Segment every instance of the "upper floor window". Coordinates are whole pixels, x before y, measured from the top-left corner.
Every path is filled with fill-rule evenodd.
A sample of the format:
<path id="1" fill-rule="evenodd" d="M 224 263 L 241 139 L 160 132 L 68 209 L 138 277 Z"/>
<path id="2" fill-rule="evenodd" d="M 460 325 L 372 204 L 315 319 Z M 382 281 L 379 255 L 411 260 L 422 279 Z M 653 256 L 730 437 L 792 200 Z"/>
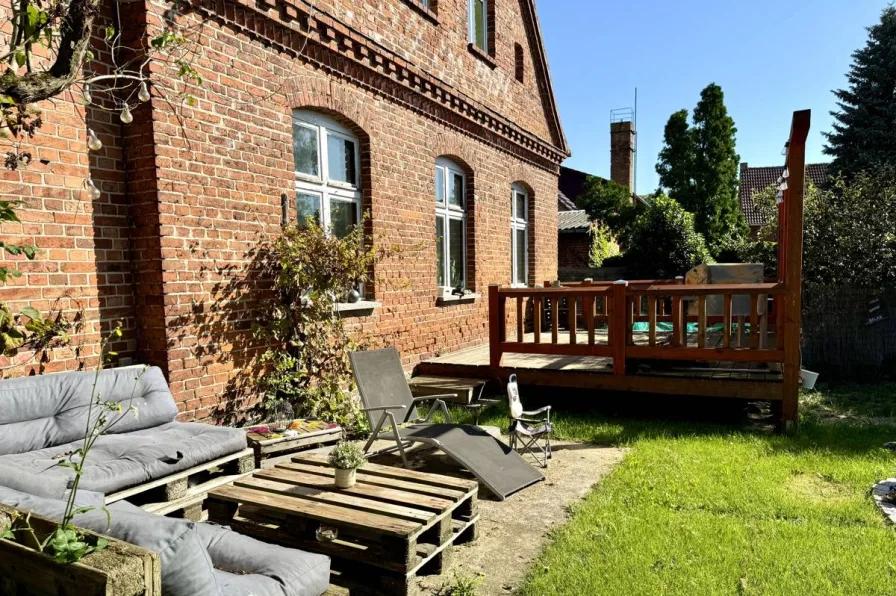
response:
<path id="1" fill-rule="evenodd" d="M 515 76 L 518 81 L 523 83 L 525 80 L 524 50 L 522 44 L 516 43 L 514 48 L 515 66 Z"/>
<path id="2" fill-rule="evenodd" d="M 511 237 L 512 253 L 511 257 L 512 263 L 512 285 L 526 286 L 528 282 L 528 205 L 529 197 L 527 192 L 521 185 L 513 184 L 511 190 Z"/>
<path id="3" fill-rule="evenodd" d="M 361 208 L 360 169 L 360 144 L 357 137 L 348 129 L 333 119 L 315 112 L 296 110 L 293 114 L 293 148 L 295 163 L 296 208 L 299 224 L 303 224 L 311 216 L 328 232 L 341 238 L 360 222 Z"/>
<path id="4" fill-rule="evenodd" d="M 488 3 L 494 0 L 468 0 L 468 10 L 469 36 L 470 42 L 486 53 L 490 52 L 488 36 L 488 16 L 489 8 Z"/>
<path id="5" fill-rule="evenodd" d="M 466 176 L 463 170 L 454 162 L 444 158 L 436 159 L 435 178 L 437 283 L 440 288 L 466 288 L 466 226 L 467 222 L 466 209 L 467 200 L 466 191 Z"/>

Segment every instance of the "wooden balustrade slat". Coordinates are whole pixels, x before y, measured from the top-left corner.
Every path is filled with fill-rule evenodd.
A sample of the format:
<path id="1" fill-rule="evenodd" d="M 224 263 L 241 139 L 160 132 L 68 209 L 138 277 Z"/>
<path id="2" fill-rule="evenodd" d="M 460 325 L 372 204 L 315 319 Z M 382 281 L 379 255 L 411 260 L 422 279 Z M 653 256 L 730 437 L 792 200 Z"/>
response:
<path id="1" fill-rule="evenodd" d="M 595 306 L 596 298 L 593 296 L 585 296 L 583 299 L 584 323 L 588 334 L 588 345 L 595 345 Z"/>
<path id="2" fill-rule="evenodd" d="M 759 349 L 759 328 L 758 305 L 758 295 L 752 295 L 750 298 L 750 349 Z"/>
<path id="3" fill-rule="evenodd" d="M 706 315 L 706 296 L 700 295 L 697 299 L 698 323 L 698 335 L 697 344 L 699 348 L 706 348 L 706 328 L 707 324 Z"/>
<path id="4" fill-rule="evenodd" d="M 558 344 L 559 306 L 559 298 L 551 298 L 551 338 L 552 344 Z"/>
<path id="5" fill-rule="evenodd" d="M 536 344 L 541 343 L 542 310 L 543 306 L 542 298 L 539 296 L 534 296 L 532 299 L 534 300 L 533 309 L 533 325 L 534 341 Z"/>
<path id="6" fill-rule="evenodd" d="M 733 297 L 731 294 L 725 294 L 723 300 L 724 300 L 723 339 L 723 345 L 726 349 L 731 348 L 732 301 Z"/>
<path id="7" fill-rule="evenodd" d="M 682 303 L 681 296 L 676 295 L 672 297 L 672 321 L 673 325 L 672 340 L 672 345 L 679 348 L 682 344 L 682 331 L 681 327 L 682 323 Z"/>
<path id="8" fill-rule="evenodd" d="M 577 307 L 578 301 L 575 296 L 570 296 L 568 299 L 568 317 L 569 343 L 574 346 L 577 342 L 576 332 L 577 328 Z"/>
<path id="9" fill-rule="evenodd" d="M 648 311 L 649 321 L 648 325 L 649 343 L 650 346 L 655 346 L 656 344 L 657 305 L 657 298 L 654 296 L 648 296 Z"/>
<path id="10" fill-rule="evenodd" d="M 523 342 L 523 300 L 524 300 L 522 296 L 518 296 L 516 302 L 517 306 L 516 319 L 516 333 L 518 342 Z"/>
<path id="11" fill-rule="evenodd" d="M 625 345 L 634 345 L 633 336 L 633 323 L 635 314 L 634 311 L 634 305 L 635 297 L 628 297 L 627 299 L 625 327 Z"/>

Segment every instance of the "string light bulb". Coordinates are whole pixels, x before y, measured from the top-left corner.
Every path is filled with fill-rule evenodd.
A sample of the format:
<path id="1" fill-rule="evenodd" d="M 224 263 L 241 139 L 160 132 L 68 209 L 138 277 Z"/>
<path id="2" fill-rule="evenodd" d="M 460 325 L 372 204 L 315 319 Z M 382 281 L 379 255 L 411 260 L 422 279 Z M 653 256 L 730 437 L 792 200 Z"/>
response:
<path id="1" fill-rule="evenodd" d="M 138 98 L 141 102 L 145 102 L 149 101 L 151 97 L 146 82 L 142 81 L 139 88 L 138 94 Z"/>
<path id="2" fill-rule="evenodd" d="M 89 195 L 92 200 L 96 200 L 100 198 L 102 194 L 99 188 L 95 184 L 92 179 L 93 178 L 88 177 L 85 181 L 84 186 Z"/>
<path id="3" fill-rule="evenodd" d="M 120 120 L 125 124 L 130 124 L 133 120 L 133 116 L 127 104 L 125 104 L 120 114 Z"/>
<path id="4" fill-rule="evenodd" d="M 87 144 L 88 148 L 92 151 L 98 151 L 102 149 L 103 145 L 100 139 L 96 135 L 93 129 L 88 129 L 88 135 Z"/>
<path id="5" fill-rule="evenodd" d="M 789 178 L 789 168 L 785 166 L 784 170 L 782 174 L 782 178 L 786 179 Z"/>
<path id="6" fill-rule="evenodd" d="M 82 97 L 84 105 L 88 105 L 92 103 L 92 97 L 89 84 L 85 83 L 82 89 Z"/>

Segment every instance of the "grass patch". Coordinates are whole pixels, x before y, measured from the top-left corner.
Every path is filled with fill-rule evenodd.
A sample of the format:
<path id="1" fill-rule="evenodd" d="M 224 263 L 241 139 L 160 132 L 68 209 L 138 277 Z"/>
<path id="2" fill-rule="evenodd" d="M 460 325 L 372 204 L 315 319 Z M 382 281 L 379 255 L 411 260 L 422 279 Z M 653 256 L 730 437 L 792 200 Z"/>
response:
<path id="1" fill-rule="evenodd" d="M 848 387 L 808 393 L 798 436 L 758 434 L 740 427 L 615 417 L 604 413 L 556 411 L 557 438 L 632 447 L 625 460 L 574 509 L 570 523 L 554 531 L 551 542 L 530 571 L 523 593 L 530 595 L 616 594 L 711 595 L 893 594 L 896 575 L 896 535 L 875 508 L 867 492 L 875 481 L 892 475 L 896 458 L 881 445 L 896 438 L 896 425 L 880 420 L 893 414 L 892 387 Z M 482 423 L 506 425 L 506 413 L 495 410 Z"/>

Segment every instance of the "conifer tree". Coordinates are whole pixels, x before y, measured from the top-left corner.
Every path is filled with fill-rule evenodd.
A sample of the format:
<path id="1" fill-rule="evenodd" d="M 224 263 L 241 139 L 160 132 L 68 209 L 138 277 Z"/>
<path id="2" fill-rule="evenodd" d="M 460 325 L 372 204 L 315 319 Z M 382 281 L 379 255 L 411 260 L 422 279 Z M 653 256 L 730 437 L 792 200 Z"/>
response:
<path id="1" fill-rule="evenodd" d="M 876 167 L 896 164 L 896 7 L 891 6 L 883 10 L 879 23 L 868 28 L 868 40 L 865 46 L 853 53 L 853 62 L 847 76 L 848 88 L 834 91 L 839 109 L 831 113 L 835 119 L 832 132 L 826 134 L 828 142 L 824 152 L 833 157 L 832 171 L 850 177 L 862 171 L 870 171 Z"/>

